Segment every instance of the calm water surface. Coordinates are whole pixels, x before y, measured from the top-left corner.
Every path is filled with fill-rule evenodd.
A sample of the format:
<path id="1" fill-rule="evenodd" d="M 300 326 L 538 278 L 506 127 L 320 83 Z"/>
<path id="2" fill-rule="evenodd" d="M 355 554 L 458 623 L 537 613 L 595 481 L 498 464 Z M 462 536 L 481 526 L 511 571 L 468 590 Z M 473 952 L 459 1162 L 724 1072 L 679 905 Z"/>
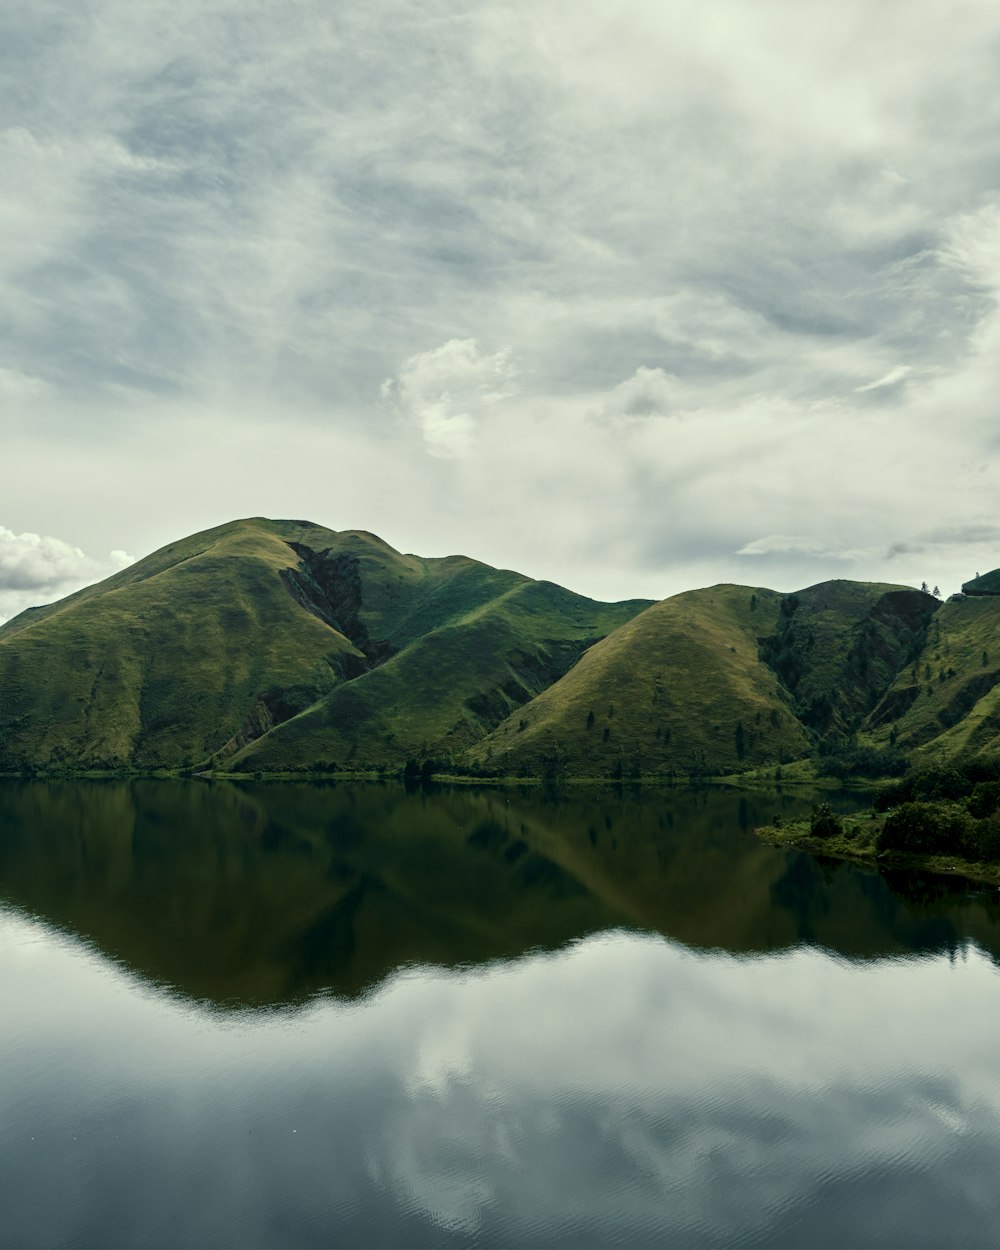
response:
<path id="1" fill-rule="evenodd" d="M 808 807 L 807 797 L 708 791 L 545 794 L 539 791 L 406 792 L 402 787 L 137 782 L 0 785 L 0 1246 L 569 1245 L 998 1246 L 1000 1237 L 1000 894 L 944 880 L 892 879 L 759 844 L 751 826 Z"/>

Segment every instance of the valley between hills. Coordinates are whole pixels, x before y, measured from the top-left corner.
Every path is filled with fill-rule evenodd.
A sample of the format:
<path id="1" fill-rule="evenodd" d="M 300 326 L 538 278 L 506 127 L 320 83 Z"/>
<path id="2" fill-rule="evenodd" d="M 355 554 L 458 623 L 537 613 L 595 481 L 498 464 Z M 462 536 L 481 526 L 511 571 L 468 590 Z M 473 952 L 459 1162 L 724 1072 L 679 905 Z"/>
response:
<path id="1" fill-rule="evenodd" d="M 907 586 L 831 581 L 785 595 L 763 587 L 716 585 L 663 599 L 605 603 L 462 556 L 431 559 L 400 553 L 369 532 L 329 530 L 304 521 L 248 518 L 172 543 L 123 571 L 51 605 L 29 609 L 0 628 L 0 773 L 401 774 L 637 780 L 828 773 L 843 778 L 896 776 L 912 767 L 1000 755 L 1000 573 L 967 583 L 965 598 L 947 602 Z"/>

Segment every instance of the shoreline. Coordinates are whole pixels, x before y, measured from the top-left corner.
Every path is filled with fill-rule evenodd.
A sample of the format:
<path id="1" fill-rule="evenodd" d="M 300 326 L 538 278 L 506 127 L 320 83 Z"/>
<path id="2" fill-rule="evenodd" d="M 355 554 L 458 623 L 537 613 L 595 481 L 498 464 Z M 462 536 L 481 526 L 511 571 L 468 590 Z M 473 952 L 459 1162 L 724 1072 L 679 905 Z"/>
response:
<path id="1" fill-rule="evenodd" d="M 873 812 L 856 816 L 841 817 L 843 832 L 835 836 L 821 837 L 811 834 L 808 821 L 756 827 L 754 832 L 759 839 L 773 846 L 800 850 L 815 856 L 862 864 L 872 868 L 924 873 L 963 879 L 972 883 L 1000 888 L 1000 862 L 973 862 L 954 855 L 924 855 L 890 851 L 876 852 L 875 841 L 882 822 Z"/>
<path id="2" fill-rule="evenodd" d="M 127 768 L 123 769 L 40 769 L 29 771 L 0 772 L 0 781 L 109 780 L 222 780 L 236 782 L 276 781 L 307 783 L 321 781 L 367 781 L 492 786 L 512 785 L 639 788 L 710 787 L 751 790 L 792 790 L 803 789 L 833 791 L 846 789 L 862 791 L 875 788 L 869 779 L 847 781 L 801 773 L 778 777 L 763 775 L 759 770 L 746 774 L 702 775 L 680 774 L 649 774 L 638 777 L 617 777 L 586 775 L 507 774 L 499 776 L 479 776 L 461 772 L 440 771 L 426 776 L 407 774 L 398 769 L 380 771 L 378 766 L 354 770 L 311 771 L 307 770 L 239 771 L 208 769 Z"/>

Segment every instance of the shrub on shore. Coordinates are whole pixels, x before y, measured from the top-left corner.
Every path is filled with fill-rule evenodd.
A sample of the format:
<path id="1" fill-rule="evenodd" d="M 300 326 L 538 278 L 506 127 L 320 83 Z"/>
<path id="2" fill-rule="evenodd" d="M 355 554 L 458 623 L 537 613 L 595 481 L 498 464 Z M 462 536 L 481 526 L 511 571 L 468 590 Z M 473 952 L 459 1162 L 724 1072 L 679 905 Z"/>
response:
<path id="1" fill-rule="evenodd" d="M 911 854 L 964 854 L 972 820 L 964 810 L 951 804 L 915 801 L 893 808 L 888 814 L 876 841 L 876 850 L 880 853 L 890 851 Z"/>
<path id="2" fill-rule="evenodd" d="M 833 812 L 829 804 L 824 802 L 817 805 L 813 808 L 810 823 L 810 834 L 815 837 L 827 838 L 837 836 L 843 832 L 842 824 Z"/>

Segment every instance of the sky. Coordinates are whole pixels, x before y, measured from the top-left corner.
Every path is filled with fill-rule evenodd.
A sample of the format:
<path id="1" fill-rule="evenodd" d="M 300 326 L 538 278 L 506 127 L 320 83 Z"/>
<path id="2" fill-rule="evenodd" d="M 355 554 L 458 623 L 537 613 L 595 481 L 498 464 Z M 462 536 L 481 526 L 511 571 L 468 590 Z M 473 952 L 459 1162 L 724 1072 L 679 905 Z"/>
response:
<path id="1" fill-rule="evenodd" d="M 502 0 L 73 0 L 34 0 L 0 10 L 0 618 L 60 596 L 184 535 L 242 516 L 302 517 L 335 529 L 369 529 L 399 549 L 429 556 L 460 552 L 604 599 L 667 595 L 724 580 L 791 591 L 833 577 L 938 585 L 946 594 L 1000 562 L 997 450 L 1000 419 L 1000 10 L 994 0 Z"/>

